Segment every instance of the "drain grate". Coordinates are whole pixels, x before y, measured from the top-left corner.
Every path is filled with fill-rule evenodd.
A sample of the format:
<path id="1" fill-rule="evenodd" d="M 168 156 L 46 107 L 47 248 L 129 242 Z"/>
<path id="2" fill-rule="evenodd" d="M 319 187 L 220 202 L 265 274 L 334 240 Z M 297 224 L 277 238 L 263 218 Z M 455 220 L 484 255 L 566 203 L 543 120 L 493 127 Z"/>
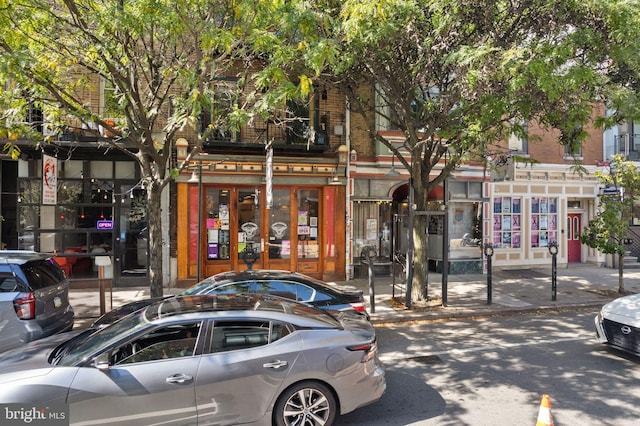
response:
<path id="1" fill-rule="evenodd" d="M 546 278 L 550 276 L 550 274 L 546 272 L 536 270 L 528 269 L 519 269 L 517 270 L 506 270 L 496 271 L 495 275 L 501 278 L 510 279 L 527 279 Z"/>
<path id="2" fill-rule="evenodd" d="M 442 362 L 442 360 L 439 356 L 435 355 L 429 355 L 425 356 L 410 357 L 407 360 L 427 365 L 432 365 L 437 364 Z"/>

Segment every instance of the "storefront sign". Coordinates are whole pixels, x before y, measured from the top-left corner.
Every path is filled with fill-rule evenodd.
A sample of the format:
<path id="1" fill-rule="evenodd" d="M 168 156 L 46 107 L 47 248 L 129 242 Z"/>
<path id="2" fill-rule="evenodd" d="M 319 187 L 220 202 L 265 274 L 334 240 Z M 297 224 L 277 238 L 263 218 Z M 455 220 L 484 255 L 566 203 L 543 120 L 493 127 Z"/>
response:
<path id="1" fill-rule="evenodd" d="M 273 149 L 270 141 L 267 148 L 266 161 L 266 209 L 271 209 L 273 204 Z"/>
<path id="2" fill-rule="evenodd" d="M 57 204 L 57 158 L 43 154 L 43 170 L 42 172 L 43 182 L 42 203 L 46 205 L 53 205 Z"/>
<path id="3" fill-rule="evenodd" d="M 113 228 L 113 221 L 109 220 L 98 220 L 96 225 L 97 229 L 104 230 L 112 230 Z"/>

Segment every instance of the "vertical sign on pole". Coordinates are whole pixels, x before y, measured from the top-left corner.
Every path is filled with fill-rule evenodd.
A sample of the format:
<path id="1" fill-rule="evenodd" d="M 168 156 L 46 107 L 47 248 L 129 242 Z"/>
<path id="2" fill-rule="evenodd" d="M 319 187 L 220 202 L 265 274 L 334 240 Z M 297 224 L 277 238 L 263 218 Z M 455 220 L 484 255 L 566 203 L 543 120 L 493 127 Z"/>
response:
<path id="1" fill-rule="evenodd" d="M 42 174 L 43 184 L 42 203 L 46 205 L 57 205 L 57 178 L 58 170 L 56 158 L 45 154 L 42 155 L 42 168 L 43 166 Z"/>
<path id="2" fill-rule="evenodd" d="M 266 157 L 266 209 L 271 209 L 273 201 L 273 163 L 273 150 L 272 143 L 268 142 L 266 149 L 267 150 Z"/>

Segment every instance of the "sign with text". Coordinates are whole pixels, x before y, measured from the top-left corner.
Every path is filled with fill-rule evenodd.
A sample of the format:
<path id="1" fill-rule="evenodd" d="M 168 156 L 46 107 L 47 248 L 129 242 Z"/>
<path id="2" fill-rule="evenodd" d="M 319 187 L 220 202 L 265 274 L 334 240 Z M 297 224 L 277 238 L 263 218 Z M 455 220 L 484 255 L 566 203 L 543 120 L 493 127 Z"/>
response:
<path id="1" fill-rule="evenodd" d="M 111 220 L 98 220 L 96 225 L 97 229 L 102 230 L 112 230 L 114 226 L 113 221 Z"/>
<path id="2" fill-rule="evenodd" d="M 57 166 L 57 158 L 43 154 L 42 161 L 43 168 L 42 173 L 43 184 L 42 203 L 46 205 L 53 205 L 57 204 L 57 175 L 58 171 Z"/>
<path id="3" fill-rule="evenodd" d="M 33 426 L 41 425 L 46 426 L 67 426 L 70 424 L 69 419 L 69 406 L 62 404 L 37 404 L 4 404 L 0 405 L 0 422 L 3 426 L 18 425 L 23 425 L 27 424 Z"/>

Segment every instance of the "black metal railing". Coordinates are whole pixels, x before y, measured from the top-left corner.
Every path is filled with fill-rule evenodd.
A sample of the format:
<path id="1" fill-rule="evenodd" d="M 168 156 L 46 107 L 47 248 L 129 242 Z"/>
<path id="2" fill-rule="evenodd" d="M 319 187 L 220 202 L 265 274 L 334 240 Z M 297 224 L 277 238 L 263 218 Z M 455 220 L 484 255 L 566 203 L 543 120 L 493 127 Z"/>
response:
<path id="1" fill-rule="evenodd" d="M 614 137 L 614 154 L 623 154 L 626 160 L 635 161 L 640 161 L 640 134 L 622 134 Z"/>

